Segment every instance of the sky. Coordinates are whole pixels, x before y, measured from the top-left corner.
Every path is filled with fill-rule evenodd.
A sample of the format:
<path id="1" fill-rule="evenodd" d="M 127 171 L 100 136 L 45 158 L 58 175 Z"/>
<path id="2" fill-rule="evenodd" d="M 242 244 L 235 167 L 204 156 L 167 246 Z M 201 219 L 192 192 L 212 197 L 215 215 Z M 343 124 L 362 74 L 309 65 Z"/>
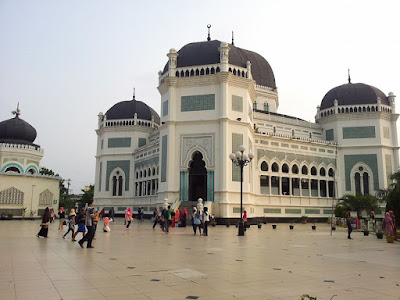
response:
<path id="1" fill-rule="evenodd" d="M 352 82 L 369 84 L 378 88 L 386 94 L 393 92 L 400 98 L 400 66 L 399 1 L 339 0 L 238 1 L 234 0 L 172 1 L 75 0 L 67 1 L 37 0 L 0 0 L 0 121 L 12 118 L 11 112 L 19 104 L 22 118 L 34 127 L 38 134 L 35 142 L 46 151 L 40 165 L 53 170 L 65 179 L 71 179 L 71 192 L 80 193 L 84 186 L 95 183 L 95 169 L 97 114 L 105 112 L 117 102 L 132 99 L 133 86 L 136 90 L 136 99 L 144 102 L 160 113 L 160 96 L 158 90 L 158 71 L 162 70 L 167 61 L 166 55 L 171 48 L 178 50 L 188 43 L 207 40 L 207 24 L 211 24 L 211 38 L 230 43 L 233 30 L 236 46 L 259 53 L 268 61 L 274 71 L 279 97 L 278 112 L 314 122 L 317 107 L 328 90 L 347 82 L 347 72 L 350 68 Z"/>

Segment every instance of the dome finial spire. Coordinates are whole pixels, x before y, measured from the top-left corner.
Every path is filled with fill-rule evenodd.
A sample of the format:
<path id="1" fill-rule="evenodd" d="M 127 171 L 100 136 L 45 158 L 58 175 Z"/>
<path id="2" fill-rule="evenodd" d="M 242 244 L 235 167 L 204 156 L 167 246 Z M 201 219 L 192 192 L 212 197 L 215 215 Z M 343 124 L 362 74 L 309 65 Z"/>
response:
<path id="1" fill-rule="evenodd" d="M 350 71 L 348 68 L 348 83 L 351 83 Z"/>
<path id="2" fill-rule="evenodd" d="M 132 99 L 134 102 L 135 98 L 135 86 L 133 89 L 133 97 Z"/>
<path id="3" fill-rule="evenodd" d="M 230 44 L 234 45 L 234 32 L 232 30 L 232 43 Z"/>
<path id="4" fill-rule="evenodd" d="M 17 107 L 15 111 L 12 111 L 12 115 L 13 113 L 17 118 L 21 113 L 21 112 L 19 108 L 19 103 L 18 101 Z"/>
<path id="5" fill-rule="evenodd" d="M 210 41 L 211 40 L 210 33 L 211 24 L 208 24 L 207 26 L 208 30 L 208 34 L 207 41 Z"/>

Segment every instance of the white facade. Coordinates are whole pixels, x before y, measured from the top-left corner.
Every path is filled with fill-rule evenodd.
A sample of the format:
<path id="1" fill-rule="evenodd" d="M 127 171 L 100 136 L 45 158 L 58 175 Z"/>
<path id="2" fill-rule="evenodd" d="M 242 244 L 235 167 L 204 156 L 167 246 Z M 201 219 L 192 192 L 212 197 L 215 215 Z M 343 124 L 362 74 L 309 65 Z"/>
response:
<path id="1" fill-rule="evenodd" d="M 47 176 L 39 174 L 39 164 L 44 152 L 39 146 L 35 146 L 23 144 L 12 144 L 0 143 L 0 214 L 12 214 L 16 217 L 41 217 L 46 207 L 52 208 L 57 211 L 59 204 L 59 177 Z"/>
<path id="2" fill-rule="evenodd" d="M 245 68 L 229 63 L 230 44 L 222 43 L 218 49 L 220 56 L 219 63 L 178 67 L 179 54 L 172 48 L 167 55 L 169 59 L 167 71 L 159 72 L 159 90 L 161 97 L 161 113 L 160 124 L 145 119 L 140 126 L 136 116 L 125 120 L 107 121 L 107 115 L 99 114 L 95 196 L 96 205 L 115 208 L 122 211 L 127 207 L 145 207 L 149 213 L 156 206 L 161 206 L 166 197 L 170 202 L 205 200 L 215 216 L 222 218 L 238 218 L 240 213 L 240 180 L 238 167 L 234 166 L 229 158 L 229 154 L 237 151 L 241 144 L 255 154 L 253 161 L 244 168 L 243 191 L 243 205 L 250 217 L 275 217 L 296 218 L 302 215 L 318 218 L 326 218 L 331 215 L 334 199 L 346 194 L 359 192 L 372 194 L 389 185 L 388 176 L 399 168 L 396 123 L 398 116 L 395 112 L 393 93 L 388 95 L 390 105 L 377 104 L 368 106 L 358 105 L 353 107 L 335 104 L 332 108 L 317 111 L 316 124 L 278 113 L 279 102 L 277 89 L 257 84 L 252 75 L 252 64 L 248 61 Z M 130 138 L 129 146 L 115 147 L 109 140 L 122 142 Z M 120 175 L 124 185 L 120 195 L 115 181 Z M 138 147 L 139 138 L 146 138 L 146 145 Z"/>

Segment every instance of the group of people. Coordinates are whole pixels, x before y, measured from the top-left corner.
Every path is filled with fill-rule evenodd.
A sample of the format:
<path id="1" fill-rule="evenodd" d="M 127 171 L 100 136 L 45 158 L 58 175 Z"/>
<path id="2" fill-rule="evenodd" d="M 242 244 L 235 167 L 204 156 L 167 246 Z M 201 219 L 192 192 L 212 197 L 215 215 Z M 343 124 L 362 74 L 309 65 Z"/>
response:
<path id="1" fill-rule="evenodd" d="M 396 221 L 395 216 L 393 211 L 388 211 L 390 212 L 386 212 L 385 217 L 383 220 L 383 227 L 386 235 L 389 236 L 394 236 L 394 239 L 397 240 L 398 238 L 397 230 L 396 225 Z"/>
<path id="2" fill-rule="evenodd" d="M 399 239 L 398 238 L 396 224 L 395 216 L 393 211 L 389 211 L 385 213 L 385 218 L 383 218 L 382 226 L 386 235 L 389 236 L 394 236 L 395 240 Z M 348 234 L 347 238 L 351 240 L 351 233 L 353 229 L 352 226 L 352 222 L 351 211 L 349 207 L 346 214 L 346 221 L 348 229 Z M 372 222 L 373 226 L 376 226 L 375 219 L 375 212 L 371 211 L 370 215 L 370 219 Z"/>
<path id="3" fill-rule="evenodd" d="M 63 236 L 64 239 L 71 231 L 71 241 L 78 241 L 74 238 L 80 233 L 82 233 L 82 237 L 77 243 L 83 248 L 84 243 L 87 242 L 87 248 L 94 248 L 92 244 L 93 239 L 95 239 L 95 235 L 98 223 L 100 218 L 100 214 L 93 206 L 93 200 L 88 202 L 88 206 L 86 209 L 82 208 L 77 215 L 74 208 L 71 209 L 66 222 L 65 217 L 65 211 L 63 207 L 60 208 L 59 213 L 59 230 L 62 230 L 65 223 L 68 227 L 68 230 Z M 41 225 L 40 223 L 41 228 L 36 237 L 48 237 L 48 228 L 51 222 L 51 212 L 47 206 L 43 215 Z M 110 232 L 110 217 L 104 217 L 104 223 L 103 232 Z M 77 229 L 75 232 L 75 225 L 77 225 Z"/>

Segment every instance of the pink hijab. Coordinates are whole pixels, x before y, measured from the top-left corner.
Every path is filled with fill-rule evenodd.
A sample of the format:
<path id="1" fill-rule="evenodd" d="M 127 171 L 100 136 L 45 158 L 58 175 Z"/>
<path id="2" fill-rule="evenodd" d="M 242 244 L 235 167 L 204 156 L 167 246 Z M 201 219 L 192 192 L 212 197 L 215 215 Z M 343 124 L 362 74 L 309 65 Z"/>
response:
<path id="1" fill-rule="evenodd" d="M 243 217 L 243 221 L 246 222 L 247 222 L 247 212 L 248 211 L 244 210 Z"/>
<path id="2" fill-rule="evenodd" d="M 127 216 L 128 214 L 131 218 L 132 216 L 132 211 L 130 207 L 129 207 L 127 212 Z"/>
<path id="3" fill-rule="evenodd" d="M 106 217 L 104 219 L 104 226 L 109 226 L 110 222 L 109 224 L 109 219 L 110 218 Z"/>

